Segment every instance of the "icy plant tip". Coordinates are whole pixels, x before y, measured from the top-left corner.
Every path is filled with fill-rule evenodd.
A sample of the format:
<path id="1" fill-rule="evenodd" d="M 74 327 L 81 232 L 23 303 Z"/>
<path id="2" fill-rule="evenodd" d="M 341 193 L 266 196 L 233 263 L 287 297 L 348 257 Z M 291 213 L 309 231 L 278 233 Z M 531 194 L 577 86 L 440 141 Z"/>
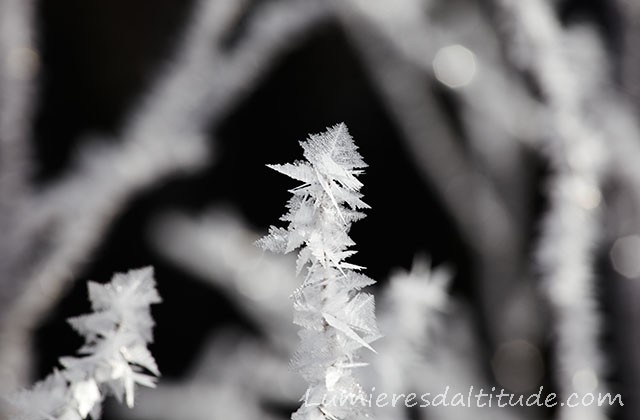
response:
<path id="1" fill-rule="evenodd" d="M 294 310 L 294 323 L 302 327 L 299 333 L 301 341 L 292 363 L 309 384 L 302 406 L 292 416 L 293 420 L 312 419 L 355 419 L 368 417 L 364 407 L 365 395 L 352 373 L 352 369 L 366 365 L 358 361 L 358 353 L 363 347 L 373 351 L 370 343 L 380 337 L 374 313 L 374 297 L 360 290 L 376 282 L 360 272 L 364 268 L 344 261 L 357 252 L 349 249 L 355 244 L 348 235 L 352 223 L 364 217 L 360 210 L 370 207 L 362 201 L 361 183 L 358 179 L 366 166 L 344 124 L 339 124 L 320 134 L 312 135 L 301 143 L 305 160 L 281 165 L 267 166 L 302 183 L 291 191 L 292 195 L 287 204 L 288 212 L 280 219 L 288 224 L 287 228 L 270 227 L 269 234 L 256 243 L 263 248 L 274 252 L 285 253 L 298 249 L 297 274 L 304 273 L 304 279 L 301 285 L 292 295 Z M 351 396 L 351 404 L 332 404 L 327 402 L 344 400 L 345 395 Z"/>
<path id="2" fill-rule="evenodd" d="M 130 408 L 134 402 L 134 388 L 136 384 L 153 387 L 159 373 L 156 363 L 147 346 L 152 340 L 152 328 L 154 323 L 149 310 L 150 305 L 162 301 L 156 290 L 152 267 L 148 267 L 114 275 L 111 282 L 103 285 L 93 282 L 88 282 L 88 290 L 93 312 L 89 314 L 69 319 L 69 323 L 85 338 L 85 344 L 79 351 L 80 357 L 64 357 L 60 359 L 62 370 L 56 370 L 30 390 L 22 391 L 9 399 L 15 410 L 9 420 L 80 420 L 88 417 L 99 418 L 102 400 L 110 393 L 120 400 L 124 399 Z"/>

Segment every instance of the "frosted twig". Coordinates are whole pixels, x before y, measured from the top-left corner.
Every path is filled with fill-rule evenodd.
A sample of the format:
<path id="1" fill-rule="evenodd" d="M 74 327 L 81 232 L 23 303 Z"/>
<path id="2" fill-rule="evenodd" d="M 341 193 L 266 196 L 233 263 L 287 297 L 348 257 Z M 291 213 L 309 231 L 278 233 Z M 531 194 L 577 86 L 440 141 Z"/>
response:
<path id="1" fill-rule="evenodd" d="M 447 290 L 450 280 L 450 274 L 447 268 L 430 269 L 426 260 L 417 258 L 410 272 L 398 272 L 392 275 L 387 286 L 380 291 L 379 298 L 381 302 L 378 312 L 383 337 L 378 344 L 378 355 L 370 360 L 373 368 L 365 381 L 367 392 L 375 386 L 375 392 L 408 395 L 412 392 L 419 396 L 429 393 L 428 398 L 432 399 L 449 388 L 448 399 L 459 393 L 466 395 L 472 387 L 476 392 L 482 387 L 486 392 L 492 389 L 484 373 L 477 352 L 479 345 L 478 335 L 474 330 L 467 308 L 460 302 L 455 302 L 449 295 Z M 494 409 L 475 407 L 430 407 L 420 407 L 418 417 L 426 419 L 452 420 L 467 416 L 484 420 L 495 419 L 508 420 L 528 418 L 524 410 L 499 408 Z M 375 418 L 395 420 L 408 417 L 402 401 L 397 407 L 378 407 Z M 425 403 L 421 399 L 418 404 Z"/>
<path id="2" fill-rule="evenodd" d="M 173 419 L 177 417 L 188 419 L 225 417 L 225 413 L 236 408 L 236 403 L 243 406 L 238 413 L 233 414 L 230 418 L 244 418 L 251 413 L 261 419 L 265 413 L 261 407 L 266 404 L 296 405 L 297 396 L 304 391 L 304 383 L 289 367 L 288 357 L 282 352 L 274 352 L 272 348 L 255 339 L 245 337 L 236 332 L 225 332 L 218 334 L 204 345 L 204 349 L 186 377 L 180 381 L 162 381 L 155 390 L 140 389 L 136 406 L 133 410 L 125 410 L 118 406 L 114 407 L 118 417 L 131 420 L 142 419 Z M 228 401 L 218 400 L 218 395 L 233 398 Z M 178 401 L 179 411 L 175 406 Z"/>
<path id="3" fill-rule="evenodd" d="M 613 244 L 618 238 L 640 236 L 640 220 L 637 216 L 640 212 L 640 169 L 637 164 L 637 156 L 640 156 L 640 128 L 633 108 L 623 97 L 610 91 L 610 95 L 601 95 L 595 103 L 599 112 L 594 113 L 594 122 L 611 134 L 609 144 L 613 162 L 611 168 L 613 181 L 616 191 L 615 195 L 607 196 L 607 212 L 605 212 L 607 233 L 606 244 Z M 614 363 L 625 368 L 620 369 L 620 389 L 624 389 L 625 404 L 621 419 L 634 420 L 640 415 L 640 361 L 637 356 L 640 352 L 640 314 L 637 303 L 640 299 L 640 285 L 636 278 L 620 273 L 612 273 L 607 285 L 613 289 L 611 295 L 615 302 L 612 307 L 614 322 L 613 334 L 619 350 Z"/>
<path id="4" fill-rule="evenodd" d="M 35 2 L 30 0 L 0 0 L 0 231 L 3 237 L 0 241 L 0 326 L 2 321 L 2 313 L 11 303 L 22 283 L 20 268 L 25 264 L 25 255 L 31 252 L 36 242 L 36 238 L 25 236 L 25 229 L 21 227 L 28 197 L 31 192 L 30 180 L 31 164 L 30 137 L 39 62 L 39 55 L 36 48 L 35 17 Z M 7 389 L 2 384 L 10 382 L 17 376 L 14 367 L 20 368 L 25 351 L 6 355 L 7 363 L 0 365 L 0 394 Z M 0 399 L 0 417 L 3 417 L 2 404 Z M 6 337 L 0 334 L 0 342 L 4 342 Z"/>
<path id="5" fill-rule="evenodd" d="M 410 372 L 410 379 L 415 389 L 422 393 L 429 392 L 431 397 L 444 392 L 449 387 L 448 397 L 451 398 L 457 393 L 479 392 L 481 388 L 487 393 L 492 390 L 493 383 L 487 379 L 481 362 L 476 355 L 480 340 L 471 311 L 463 303 L 451 299 L 445 314 L 440 314 L 438 328 L 431 338 L 429 346 L 422 359 L 422 363 L 416 365 Z M 479 420 L 495 420 L 540 419 L 541 413 L 531 408 L 485 406 L 480 408 L 472 405 L 470 407 L 454 406 L 427 407 L 422 412 L 421 419 L 456 420 L 463 418 L 471 418 Z M 496 394 L 500 392 L 496 386 Z"/>
<path id="6" fill-rule="evenodd" d="M 368 417 L 365 401 L 366 396 L 352 372 L 360 357 L 360 351 L 363 347 L 373 351 L 370 343 L 380 337 L 374 313 L 374 297 L 360 290 L 376 282 L 358 271 L 363 268 L 344 261 L 356 252 L 349 249 L 354 243 L 348 235 L 352 223 L 364 217 L 360 210 L 369 207 L 361 199 L 359 176 L 366 166 L 345 124 L 341 123 L 320 134 L 311 135 L 300 143 L 306 160 L 282 165 L 267 165 L 273 169 L 302 183 L 299 187 L 289 191 L 294 195 L 287 203 L 287 213 L 280 219 L 288 223 L 287 228 L 270 227 L 269 234 L 256 243 L 263 248 L 272 252 L 287 253 L 300 248 L 296 265 L 298 273 L 306 269 L 307 275 L 301 286 L 293 293 L 294 322 L 302 328 L 299 333 L 300 343 L 292 363 L 309 384 L 302 406 L 291 416 L 293 420 L 350 418 L 355 420 Z M 353 399 L 353 404 L 340 404 L 338 400 L 346 395 Z"/>
<path id="7" fill-rule="evenodd" d="M 531 73 L 545 98 L 553 131 L 545 151 L 554 171 L 549 187 L 550 205 L 537 251 L 544 278 L 543 288 L 552 310 L 554 318 L 555 371 L 561 398 L 566 398 L 573 392 L 590 392 L 603 389 L 603 358 L 598 340 L 601 324 L 595 292 L 594 278 L 595 246 L 601 235 L 599 225 L 602 175 L 608 159 L 602 132 L 590 123 L 584 111 L 591 80 L 582 80 L 567 59 L 566 50 L 568 39 L 548 4 L 538 0 L 523 2 L 508 0 L 497 1 L 505 23 L 509 25 L 510 52 L 517 64 Z M 606 408 L 593 405 L 570 409 L 566 407 L 559 408 L 559 419 L 606 419 Z"/>
<path id="8" fill-rule="evenodd" d="M 190 218 L 185 215 L 167 214 L 160 217 L 153 223 L 151 231 L 151 241 L 161 254 L 182 268 L 215 287 L 220 288 L 243 309 L 268 337 L 272 345 L 282 350 L 290 351 L 297 341 L 294 327 L 291 323 L 290 293 L 297 287 L 298 281 L 291 267 L 295 266 L 295 257 L 267 254 L 255 247 L 254 242 L 260 237 L 229 212 L 217 209 L 197 218 Z"/>
<path id="9" fill-rule="evenodd" d="M 637 115 L 640 108 L 640 88 L 639 55 L 636 47 L 640 41 L 640 4 L 631 0 L 618 0 L 619 13 L 622 41 L 620 60 L 622 85 L 619 89 L 614 83 L 604 83 L 605 92 L 600 94 L 591 101 L 590 106 L 595 124 L 601 127 L 609 133 L 608 146 L 611 153 L 613 162 L 610 168 L 616 193 L 607 197 L 607 241 L 610 245 L 619 238 L 640 235 L 640 167 L 637 162 L 640 151 L 640 128 Z M 640 283 L 635 278 L 612 272 L 611 281 L 607 283 L 613 290 L 613 332 L 619 351 L 616 355 L 615 364 L 620 367 L 619 371 L 620 389 L 624 389 L 625 406 L 621 413 L 621 419 L 634 420 L 640 416 L 640 361 L 637 355 L 640 354 L 640 314 L 637 303 L 640 299 Z M 609 58 L 604 51 L 600 57 Z"/>
<path id="10" fill-rule="evenodd" d="M 7 232 L 5 224 L 12 207 L 23 203 L 25 196 L 29 192 L 30 164 L 30 145 L 31 125 L 39 64 L 39 54 L 36 47 L 35 20 L 35 2 L 30 0 L 1 0 L 0 5 L 0 221 L 3 232 Z"/>
<path id="11" fill-rule="evenodd" d="M 256 18 L 249 22 L 245 35 L 232 50 L 225 50 L 220 44 L 221 29 L 230 27 L 226 22 L 243 3 L 232 1 L 203 1 L 196 9 L 191 23 L 173 64 L 168 67 L 148 94 L 137 107 L 122 130 L 121 141 L 111 146 L 90 145 L 80 157 L 70 172 L 49 186 L 31 200 L 29 213 L 22 216 L 34 236 L 46 230 L 49 239 L 35 261 L 30 261 L 22 266 L 23 290 L 6 293 L 7 302 L 0 302 L 1 337 L 0 342 L 0 371 L 11 360 L 13 370 L 17 372 L 16 380 L 23 380 L 26 365 L 24 348 L 29 347 L 30 333 L 54 303 L 96 246 L 109 225 L 129 199 L 140 190 L 177 171 L 194 170 L 206 163 L 209 146 L 204 138 L 204 130 L 221 118 L 223 113 L 254 85 L 267 66 L 311 26 L 319 22 L 326 14 L 322 5 L 297 0 L 269 3 L 262 6 Z"/>
<path id="12" fill-rule="evenodd" d="M 120 401 L 124 399 L 129 407 L 134 407 L 134 387 L 139 384 L 153 388 L 159 372 L 156 363 L 147 346 L 152 340 L 153 320 L 149 311 L 150 305 L 162 301 L 155 288 L 152 268 L 148 267 L 113 276 L 112 282 L 105 285 L 89 282 L 88 289 L 93 313 L 69 319 L 70 324 L 85 338 L 85 344 L 79 351 L 80 357 L 64 357 L 59 360 L 64 369 L 57 370 L 30 390 L 21 392 L 8 399 L 14 410 L 8 418 L 16 420 L 39 420 L 43 419 L 80 420 L 89 417 L 98 418 L 101 411 L 101 403 L 108 393 L 114 394 Z M 144 369 L 152 374 L 144 373 Z"/>
<path id="13" fill-rule="evenodd" d="M 187 376 L 187 381 L 193 383 L 221 383 L 233 385 L 260 402 L 295 405 L 298 396 L 304 392 L 304 381 L 291 368 L 289 359 L 290 355 L 295 349 L 295 343 L 285 349 L 278 349 L 269 343 L 259 339 L 247 337 L 235 331 L 218 332 L 205 345 L 203 351 Z M 267 335 L 270 331 L 264 331 Z"/>
<path id="14" fill-rule="evenodd" d="M 409 45 L 405 47 L 411 53 L 401 54 L 396 46 L 398 42 L 390 42 L 385 34 L 412 29 L 410 40 L 413 44 L 419 42 L 419 37 L 429 35 L 419 17 L 423 14 L 420 1 L 404 0 L 397 8 L 395 3 L 392 12 L 385 14 L 385 2 L 376 1 L 377 8 L 366 3 L 361 9 L 347 7 L 343 2 L 335 2 L 343 26 L 366 63 L 392 115 L 398 123 L 413 157 L 426 182 L 433 188 L 472 250 L 480 280 L 479 292 L 492 342 L 496 344 L 516 334 L 521 334 L 520 327 L 503 322 L 507 319 L 514 320 L 518 318 L 508 314 L 518 309 L 503 302 L 515 302 L 514 295 L 519 296 L 518 284 L 523 274 L 520 264 L 523 250 L 523 233 L 494 187 L 475 167 L 459 144 L 452 129 L 445 124 L 446 119 L 433 94 L 429 93 L 424 67 L 416 65 L 414 60 L 408 60 L 405 55 L 415 56 L 419 47 Z M 432 46 L 420 43 L 425 54 L 432 56 Z"/>
<path id="15" fill-rule="evenodd" d="M 451 275 L 445 268 L 432 271 L 428 261 L 417 257 L 410 272 L 397 272 L 392 275 L 387 286 L 380 293 L 380 304 L 378 310 L 382 337 L 378 345 L 378 354 L 369 358 L 372 366 L 366 381 L 367 391 L 375 387 L 376 391 L 391 394 L 406 394 L 414 391 L 419 395 L 427 391 L 417 388 L 413 371 L 426 363 L 433 346 L 432 337 L 442 325 L 442 313 L 448 309 L 449 296 L 447 290 Z M 404 404 L 396 407 L 376 407 L 376 418 L 394 420 L 406 418 L 407 414 Z"/>
<path id="16" fill-rule="evenodd" d="M 30 144 L 32 111 L 36 87 L 36 76 L 39 65 L 39 57 L 35 43 L 34 24 L 35 2 L 28 0 L 0 0 L 0 228 L 3 238 L 0 242 L 0 308 L 6 306 L 15 295 L 13 291 L 19 288 L 22 279 L 18 276 L 17 266 L 23 262 L 23 255 L 27 253 L 34 244 L 34 240 L 24 240 L 24 231 L 20 227 L 28 195 L 31 191 L 30 178 L 31 165 L 29 161 L 31 157 Z"/>
<path id="17" fill-rule="evenodd" d="M 498 41 L 491 25 L 484 17 L 478 4 L 459 1 L 449 9 L 438 10 L 440 3 L 429 0 L 403 0 L 395 2 L 391 8 L 387 2 L 376 0 L 369 1 L 351 0 L 353 6 L 404 58 L 423 70 L 428 78 L 438 79 L 445 86 L 449 83 L 449 93 L 460 100 L 462 123 L 466 125 L 465 136 L 470 140 L 472 149 L 480 154 L 483 169 L 489 172 L 497 186 L 505 206 L 510 206 L 514 223 L 520 223 L 526 216 L 525 183 L 522 179 L 522 144 L 534 143 L 539 134 L 535 124 L 537 106 L 520 85 L 505 70 L 501 62 Z M 432 13 L 439 13 L 439 20 L 429 18 Z"/>

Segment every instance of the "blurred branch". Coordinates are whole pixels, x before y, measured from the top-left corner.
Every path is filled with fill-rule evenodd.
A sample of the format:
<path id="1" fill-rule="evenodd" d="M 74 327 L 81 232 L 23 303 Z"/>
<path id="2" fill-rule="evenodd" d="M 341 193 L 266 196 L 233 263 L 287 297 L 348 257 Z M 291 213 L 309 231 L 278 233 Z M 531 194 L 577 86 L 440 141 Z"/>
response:
<path id="1" fill-rule="evenodd" d="M 573 392 L 605 392 L 603 365 L 603 353 L 599 343 L 602 322 L 598 307 L 594 274 L 597 244 L 601 236 L 600 190 L 609 156 L 605 147 L 605 136 L 601 129 L 591 124 L 584 107 L 600 76 L 594 68 L 586 77 L 576 72 L 576 62 L 568 59 L 567 52 L 578 50 L 572 43 L 579 42 L 584 51 L 597 55 L 597 44 L 589 44 L 588 33 L 583 32 L 579 38 L 572 38 L 565 33 L 548 4 L 539 0 L 525 2 L 502 0 L 497 2 L 502 20 L 508 22 L 510 31 L 505 35 L 511 56 L 519 67 L 529 72 L 540 89 L 547 106 L 549 122 L 553 130 L 544 151 L 553 169 L 549 186 L 550 202 L 537 252 L 544 278 L 543 288 L 553 314 L 555 373 L 561 398 L 566 398 Z M 582 406 L 577 408 L 560 407 L 558 417 L 564 419 L 607 419 L 606 407 Z M 578 63 L 581 72 L 586 65 L 597 65 L 597 60 Z"/>
<path id="2" fill-rule="evenodd" d="M 37 76 L 39 69 L 39 54 L 37 50 L 34 29 L 34 2 L 29 0 L 1 0 L 0 5 L 0 223 L 12 215 L 4 213 L 15 211 L 18 206 L 24 202 L 24 198 L 29 191 L 30 163 L 31 154 L 30 147 L 31 123 L 37 86 Z M 2 231 L 6 232 L 4 225 Z"/>
<path id="3" fill-rule="evenodd" d="M 634 102 L 636 113 L 640 106 L 640 54 L 636 48 L 640 43 L 640 4 L 633 0 L 617 0 L 613 2 L 617 7 L 617 14 L 620 21 L 619 23 L 620 33 L 622 40 L 620 59 L 621 77 L 622 91 Z"/>
<path id="4" fill-rule="evenodd" d="M 442 315 L 440 330 L 434 334 L 431 345 L 423 357 L 423 362 L 411 370 L 411 376 L 416 388 L 422 392 L 430 392 L 432 396 L 444 392 L 449 386 L 449 395 L 468 393 L 471 387 L 477 391 L 483 389 L 488 392 L 495 382 L 487 380 L 484 367 L 478 357 L 476 349 L 480 346 L 481 340 L 469 309 L 461 302 L 452 301 L 446 313 Z M 498 408 L 482 407 L 446 407 L 442 406 L 428 408 L 420 418 L 426 420 L 432 419 L 443 420 L 457 420 L 461 418 L 472 418 L 478 420 L 518 420 L 543 418 L 540 411 L 531 408 L 507 407 Z M 520 370 L 516 374 L 520 374 L 524 371 Z"/>
<path id="5" fill-rule="evenodd" d="M 97 245 L 111 223 L 131 197 L 141 190 L 173 173 L 196 170 L 207 162 L 210 145 L 204 140 L 204 132 L 253 87 L 268 65 L 327 14 L 320 4 L 294 0 L 266 3 L 248 25 L 245 36 L 231 49 L 222 48 L 221 36 L 244 3 L 229 0 L 213 1 L 202 0 L 195 9 L 185 37 L 174 60 L 134 111 L 122 131 L 121 140 L 109 145 L 89 144 L 68 173 L 36 194 L 29 202 L 30 209 L 20 217 L 27 225 L 30 261 L 15 260 L 12 273 L 20 282 L 13 280 L 0 303 L 0 371 L 10 362 L 18 382 L 23 382 L 27 369 L 27 357 L 31 333 L 56 302 Z M 48 240 L 35 251 L 37 238 L 46 232 Z M 16 384 L 7 380 L 2 386 L 10 388 Z"/>
<path id="6" fill-rule="evenodd" d="M 0 314 L 15 296 L 13 292 L 22 279 L 15 270 L 15 265 L 25 263 L 25 254 L 31 252 L 28 241 L 21 240 L 25 232 L 20 226 L 30 189 L 31 153 L 30 146 L 31 125 L 39 65 L 39 56 L 36 46 L 34 2 L 29 0 L 0 0 L 0 231 L 2 235 L 0 242 Z M 7 365 L 0 365 L 1 382 L 11 382 L 15 375 L 13 368 L 15 361 L 10 356 Z M 4 338 L 0 334 L 0 342 Z"/>
<path id="7" fill-rule="evenodd" d="M 531 323 L 522 320 L 539 318 L 528 314 L 535 313 L 535 305 L 521 287 L 524 275 L 524 233 L 492 183 L 476 167 L 462 148 L 456 134 L 445 122 L 446 118 L 429 86 L 431 67 L 423 63 L 430 62 L 435 53 L 435 46 L 430 43 L 431 35 L 423 1 L 405 0 L 391 7 L 383 1 L 365 2 L 354 0 L 352 8 L 337 1 L 336 6 L 345 31 L 349 35 L 365 63 L 407 142 L 407 146 L 425 180 L 436 192 L 448 213 L 452 215 L 459 231 L 472 250 L 479 279 L 477 289 L 491 342 L 494 346 L 517 335 L 528 337 L 534 334 Z"/>
<path id="8" fill-rule="evenodd" d="M 296 328 L 293 324 L 289 296 L 298 286 L 299 282 L 294 273 L 295 258 L 290 255 L 267 255 L 253 244 L 260 236 L 251 230 L 229 212 L 216 210 L 196 219 L 178 214 L 167 214 L 158 218 L 151 226 L 151 241 L 153 246 L 166 258 L 186 271 L 194 274 L 214 287 L 220 288 L 261 327 L 273 346 L 287 352 L 295 348 L 297 341 Z"/>
<path id="9" fill-rule="evenodd" d="M 608 148 L 612 156 L 610 188 L 605 193 L 607 208 L 605 215 L 606 237 L 603 242 L 607 245 L 613 245 L 619 238 L 640 236 L 640 168 L 636 162 L 640 154 L 640 128 L 633 107 L 624 95 L 612 89 L 608 89 L 591 102 L 593 123 L 608 133 Z M 620 381 L 620 388 L 624 391 L 625 405 L 622 410 L 622 419 L 635 420 L 640 414 L 640 342 L 640 311 L 637 304 L 640 298 L 640 284 L 636 278 L 615 270 L 609 270 L 607 286 L 611 292 L 605 295 L 612 299 L 610 305 L 612 312 L 611 331 L 616 347 L 615 365 L 623 368 L 619 369 Z M 630 249 L 635 259 L 640 250 Z"/>
<path id="10" fill-rule="evenodd" d="M 254 396 L 258 401 L 280 404 L 290 404 L 294 407 L 299 396 L 303 394 L 305 387 L 304 380 L 290 368 L 290 353 L 295 347 L 295 343 L 290 347 L 286 349 L 274 347 L 272 343 L 266 343 L 256 339 L 246 337 L 237 332 L 222 332 L 215 335 L 207 344 L 199 359 L 190 371 L 187 381 L 203 383 L 215 381 L 236 386 L 244 393 Z"/>
<path id="11" fill-rule="evenodd" d="M 267 404 L 296 406 L 297 397 L 304 392 L 304 381 L 290 369 L 288 355 L 277 352 L 255 339 L 249 338 L 236 332 L 226 332 L 215 336 L 207 343 L 188 376 L 180 381 L 162 380 L 154 390 L 138 389 L 136 405 L 133 410 L 127 410 L 118 405 L 112 407 L 119 418 L 133 420 L 211 419 L 216 418 L 248 419 L 263 418 L 268 415 L 264 408 Z M 236 412 L 237 404 L 242 406 Z"/>

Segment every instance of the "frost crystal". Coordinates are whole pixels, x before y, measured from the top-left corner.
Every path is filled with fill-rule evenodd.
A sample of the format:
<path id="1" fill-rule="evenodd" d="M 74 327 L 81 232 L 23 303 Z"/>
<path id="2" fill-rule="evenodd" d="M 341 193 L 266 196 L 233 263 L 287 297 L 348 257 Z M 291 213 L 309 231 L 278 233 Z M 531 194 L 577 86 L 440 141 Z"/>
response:
<path id="1" fill-rule="evenodd" d="M 267 166 L 304 183 L 290 191 L 294 194 L 287 204 L 288 212 L 280 219 L 289 223 L 287 228 L 271 227 L 268 235 L 258 241 L 258 246 L 274 252 L 287 253 L 299 248 L 297 271 L 306 273 L 303 283 L 292 295 L 295 312 L 293 322 L 304 328 L 299 333 L 301 343 L 292 362 L 309 384 L 302 407 L 291 417 L 296 420 L 309 419 L 354 419 L 368 417 L 364 407 L 368 405 L 365 394 L 352 375 L 352 369 L 364 365 L 358 362 L 358 351 L 363 347 L 373 350 L 369 343 L 380 337 L 375 317 L 373 296 L 359 290 L 376 282 L 358 271 L 364 268 L 344 261 L 356 252 L 348 249 L 355 244 L 348 235 L 351 223 L 365 216 L 358 210 L 370 207 L 361 200 L 361 183 L 357 178 L 366 166 L 344 124 L 339 124 L 320 134 L 312 135 L 301 143 L 306 160 L 288 164 Z"/>
<path id="2" fill-rule="evenodd" d="M 153 387 L 159 373 L 156 363 L 146 345 L 152 341 L 152 328 L 154 323 L 149 311 L 149 305 L 162 301 L 155 287 L 152 268 L 148 267 L 115 275 L 110 283 L 104 285 L 93 282 L 88 282 L 88 287 L 93 313 L 69 319 L 69 323 L 86 339 L 85 345 L 78 351 L 83 357 L 64 357 L 59 360 L 64 370 L 54 372 L 30 390 L 20 392 L 10 400 L 15 409 L 12 420 L 80 420 L 88 417 L 99 418 L 101 401 L 109 392 L 121 401 L 124 397 L 128 406 L 132 408 L 134 401 L 134 388 L 136 384 Z"/>

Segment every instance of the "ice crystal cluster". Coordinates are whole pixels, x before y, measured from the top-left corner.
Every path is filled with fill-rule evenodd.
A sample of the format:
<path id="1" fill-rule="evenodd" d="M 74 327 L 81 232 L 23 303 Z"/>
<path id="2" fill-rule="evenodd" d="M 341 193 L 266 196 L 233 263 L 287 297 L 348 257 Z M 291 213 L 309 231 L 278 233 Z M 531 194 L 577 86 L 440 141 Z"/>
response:
<path id="1" fill-rule="evenodd" d="M 344 124 L 339 124 L 320 134 L 312 135 L 301 143 L 306 161 L 299 161 L 289 164 L 267 166 L 303 183 L 290 191 L 294 194 L 287 204 L 288 212 L 280 219 L 288 223 L 287 228 L 271 227 L 268 235 L 258 241 L 258 245 L 274 252 L 287 253 L 300 248 L 297 260 L 297 273 L 305 273 L 303 284 L 292 294 L 294 309 L 294 323 L 302 327 L 299 333 L 301 343 L 293 359 L 293 364 L 309 384 L 301 408 L 292 415 L 293 420 L 312 419 L 354 419 L 367 417 L 364 392 L 352 374 L 353 368 L 365 366 L 358 358 L 358 351 L 363 348 L 373 350 L 369 344 L 380 336 L 374 313 L 374 296 L 360 291 L 375 281 L 361 273 L 362 267 L 344 261 L 357 252 L 349 249 L 354 243 L 348 235 L 352 223 L 364 217 L 360 209 L 369 208 L 362 200 L 361 183 L 357 178 L 366 166 Z"/>
<path id="2" fill-rule="evenodd" d="M 97 419 L 100 415 L 101 402 L 110 393 L 122 402 L 123 397 L 129 407 L 134 405 L 134 388 L 136 384 L 154 387 L 159 372 L 155 360 L 146 345 L 152 341 L 152 328 L 154 323 L 149 310 L 149 306 L 162 300 L 156 290 L 152 267 L 148 267 L 114 275 L 110 283 L 104 285 L 93 282 L 88 282 L 88 290 L 93 312 L 69 319 L 69 323 L 85 338 L 85 344 L 79 351 L 80 357 L 64 357 L 60 359 L 62 370 L 56 370 L 30 390 L 20 392 L 10 400 L 15 409 L 10 420 L 81 420 L 90 416 Z"/>

